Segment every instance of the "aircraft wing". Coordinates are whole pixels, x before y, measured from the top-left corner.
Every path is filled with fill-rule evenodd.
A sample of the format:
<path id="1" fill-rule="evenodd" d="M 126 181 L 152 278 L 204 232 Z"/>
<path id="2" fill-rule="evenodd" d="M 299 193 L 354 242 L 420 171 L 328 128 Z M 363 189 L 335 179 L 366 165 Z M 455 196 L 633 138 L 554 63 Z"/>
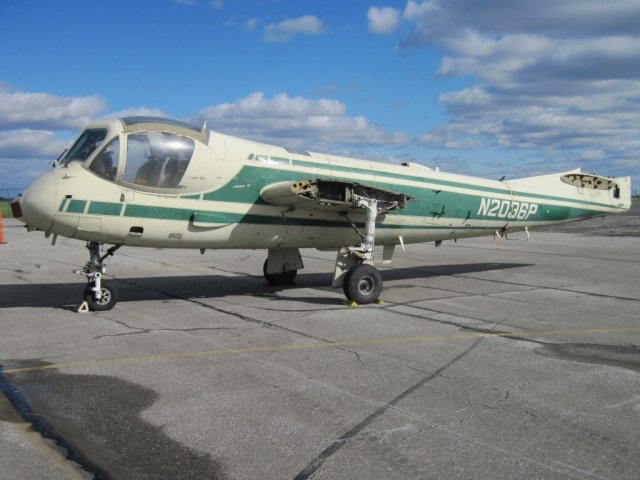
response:
<path id="1" fill-rule="evenodd" d="M 362 206 L 359 200 L 363 198 L 377 200 L 377 210 L 381 212 L 402 208 L 415 199 L 404 194 L 354 182 L 334 180 L 311 179 L 307 180 L 279 182 L 269 185 L 262 189 L 261 196 L 264 201 L 277 206 L 319 210 L 343 211 L 352 210 L 361 210 Z"/>

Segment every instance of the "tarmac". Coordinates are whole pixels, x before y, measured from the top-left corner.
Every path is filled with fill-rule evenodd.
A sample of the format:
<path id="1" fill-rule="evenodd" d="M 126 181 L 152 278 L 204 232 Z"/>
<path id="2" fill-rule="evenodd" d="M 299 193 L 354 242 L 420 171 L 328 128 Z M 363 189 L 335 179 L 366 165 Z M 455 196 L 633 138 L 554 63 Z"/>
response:
<path id="1" fill-rule="evenodd" d="M 353 308 L 345 304 L 341 291 L 329 288 L 335 253 L 302 250 L 305 267 L 291 288 L 269 287 L 261 275 L 265 251 L 193 251 L 123 248 L 111 259 L 107 276 L 118 287 L 119 303 L 109 312 L 76 313 L 86 281 L 71 272 L 89 259 L 83 242 L 59 238 L 55 247 L 38 232 L 27 233 L 16 220 L 4 219 L 5 245 L 0 245 L 0 447 L 0 479 L 514 479 L 640 479 L 640 215 L 636 208 L 630 214 L 585 222 L 554 231 L 532 232 L 529 242 L 522 233 L 506 241 L 484 238 L 398 248 L 392 266 L 380 268 L 385 282 L 381 304 Z"/>

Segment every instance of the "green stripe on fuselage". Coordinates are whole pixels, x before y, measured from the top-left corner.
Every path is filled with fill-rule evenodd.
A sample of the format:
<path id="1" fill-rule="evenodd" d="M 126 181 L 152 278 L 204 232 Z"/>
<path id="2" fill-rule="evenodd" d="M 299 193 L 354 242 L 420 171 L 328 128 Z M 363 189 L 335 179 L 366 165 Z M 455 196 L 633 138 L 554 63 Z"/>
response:
<path id="1" fill-rule="evenodd" d="M 415 186 L 387 183 L 383 181 L 387 176 L 378 176 L 373 180 L 357 180 L 344 176 L 314 175 L 309 173 L 253 166 L 244 166 L 232 181 L 218 190 L 204 194 L 203 200 L 253 204 L 265 204 L 259 193 L 266 185 L 284 181 L 298 181 L 316 177 L 345 181 L 354 181 L 405 194 L 416 199 L 401 210 L 392 211 L 391 214 L 421 217 L 444 217 L 473 220 L 497 220 L 501 217 L 478 215 L 482 198 L 491 197 L 492 190 L 508 196 L 509 190 L 486 189 L 476 186 L 472 186 L 478 193 L 462 193 Z M 576 207 L 562 206 L 540 203 L 536 213 L 527 217 L 528 221 L 554 221 L 589 216 L 600 215 L 606 213 L 583 208 L 588 205 L 608 207 L 608 205 L 571 199 L 532 194 L 524 194 L 529 198 L 545 197 L 552 200 L 576 204 Z M 437 183 L 433 180 L 405 176 L 410 180 Z M 457 184 L 456 187 L 471 188 L 465 184 Z M 523 202 L 517 196 L 513 198 L 517 202 Z M 366 172 L 372 176 L 371 172 L 360 169 L 360 173 Z M 528 201 L 524 203 L 538 203 Z"/>
<path id="2" fill-rule="evenodd" d="M 389 225 L 381 222 L 379 228 L 429 229 L 434 228 L 461 228 L 447 224 L 446 220 L 468 222 L 467 228 L 484 228 L 484 221 L 503 222 L 513 224 L 519 221 L 556 221 L 602 215 L 607 213 L 583 207 L 590 205 L 610 207 L 604 204 L 550 196 L 526 193 L 527 200 L 523 201 L 516 196 L 511 200 L 499 200 L 511 204 L 536 204 L 535 212 L 522 218 L 509 218 L 503 215 L 486 215 L 487 209 L 481 209 L 482 202 L 492 198 L 492 193 L 509 194 L 509 189 L 486 188 L 479 186 L 406 175 L 375 172 L 361 168 L 340 167 L 305 161 L 293 160 L 294 165 L 320 168 L 328 173 L 323 175 L 280 168 L 272 168 L 256 165 L 244 165 L 234 178 L 218 190 L 204 193 L 203 200 L 239 204 L 243 211 L 254 205 L 269 205 L 260 196 L 261 190 L 266 186 L 277 182 L 306 180 L 312 178 L 318 178 L 357 182 L 404 194 L 417 199 L 402 209 L 392 211 L 387 214 L 405 216 L 407 223 Z M 200 210 L 186 207 L 192 201 L 200 198 L 199 193 L 181 197 L 167 198 L 173 207 L 152 206 L 140 204 L 126 204 L 123 216 L 135 218 L 151 218 L 178 221 L 190 221 L 195 213 L 201 213 L 197 222 L 309 226 L 350 227 L 347 219 L 296 218 L 282 213 L 282 208 L 274 207 L 272 214 L 265 213 L 261 215 L 223 212 L 205 209 L 207 203 L 200 204 Z M 87 213 L 98 215 L 121 216 L 123 204 L 107 202 L 91 202 Z M 86 200 L 70 200 L 67 211 L 77 213 L 85 212 Z M 428 184 L 448 185 L 471 190 L 478 193 L 463 193 L 431 188 Z M 424 187 L 388 183 L 390 178 L 398 178 L 425 183 Z M 537 198 L 570 203 L 577 206 L 562 206 L 529 201 Z M 366 174 L 369 179 L 355 179 L 341 175 L 337 172 Z M 143 201 L 145 193 L 135 199 Z M 64 207 L 65 198 L 60 208 Z"/>
<path id="3" fill-rule="evenodd" d="M 81 200 L 71 199 L 68 206 L 66 210 L 67 213 L 84 213 L 85 208 L 87 203 L 85 200 Z"/>
<path id="4" fill-rule="evenodd" d="M 114 216 L 120 216 L 122 209 L 122 204 L 118 203 L 92 201 L 91 200 L 87 214 L 92 214 Z"/>

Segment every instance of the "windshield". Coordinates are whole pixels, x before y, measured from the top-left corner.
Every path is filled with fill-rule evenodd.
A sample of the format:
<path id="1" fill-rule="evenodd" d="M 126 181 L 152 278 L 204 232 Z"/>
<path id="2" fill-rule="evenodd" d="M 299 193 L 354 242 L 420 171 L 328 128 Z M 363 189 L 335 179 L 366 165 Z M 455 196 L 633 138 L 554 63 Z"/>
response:
<path id="1" fill-rule="evenodd" d="M 65 165 L 73 161 L 84 161 L 90 156 L 106 137 L 107 133 L 107 129 L 86 129 L 81 135 L 71 148 L 61 160 Z"/>

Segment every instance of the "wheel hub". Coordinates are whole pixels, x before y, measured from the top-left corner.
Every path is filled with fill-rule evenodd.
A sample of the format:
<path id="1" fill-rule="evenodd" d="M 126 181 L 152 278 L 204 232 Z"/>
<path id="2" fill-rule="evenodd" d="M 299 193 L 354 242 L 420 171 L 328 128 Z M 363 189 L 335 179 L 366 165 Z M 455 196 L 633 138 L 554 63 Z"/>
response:
<path id="1" fill-rule="evenodd" d="M 101 287 L 100 294 L 100 298 L 95 300 L 95 302 L 101 305 L 105 305 L 109 303 L 111 300 L 111 293 L 108 289 L 102 288 Z"/>
<path id="2" fill-rule="evenodd" d="M 365 276 L 361 278 L 358 284 L 358 290 L 361 295 L 366 296 L 370 295 L 374 288 L 375 281 L 369 276 Z"/>

